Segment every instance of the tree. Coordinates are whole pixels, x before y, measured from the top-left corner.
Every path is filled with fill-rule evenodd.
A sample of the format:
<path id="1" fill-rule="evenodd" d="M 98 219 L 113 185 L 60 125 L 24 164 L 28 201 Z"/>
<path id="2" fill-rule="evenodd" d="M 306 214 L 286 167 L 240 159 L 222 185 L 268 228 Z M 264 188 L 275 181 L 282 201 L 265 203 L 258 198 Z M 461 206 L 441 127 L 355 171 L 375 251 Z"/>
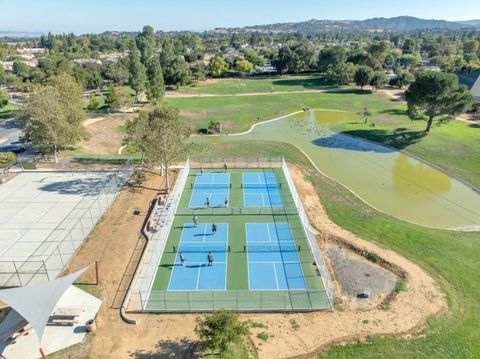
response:
<path id="1" fill-rule="evenodd" d="M 217 55 L 211 59 L 209 65 L 208 64 L 208 69 L 212 77 L 220 77 L 227 73 L 228 69 L 228 65 L 226 61 L 221 57 Z"/>
<path id="2" fill-rule="evenodd" d="M 9 97 L 8 93 L 4 90 L 0 88 L 0 108 L 1 108 L 5 106 L 9 103 Z"/>
<path id="3" fill-rule="evenodd" d="M 164 80 L 167 85 L 174 85 L 178 89 L 180 85 L 186 84 L 190 76 L 190 71 L 188 65 L 185 61 L 181 56 L 176 56 L 172 62 L 168 65 L 166 69 L 164 69 Z"/>
<path id="4" fill-rule="evenodd" d="M 228 351 L 230 345 L 241 343 L 243 339 L 243 336 L 249 334 L 249 324 L 239 320 L 239 314 L 232 312 L 221 310 L 223 311 L 218 311 L 204 317 L 197 318 L 196 322 L 195 333 L 200 337 L 201 346 L 203 351 L 209 351 L 220 354 L 220 356 Z"/>
<path id="5" fill-rule="evenodd" d="M 293 57 L 293 53 L 290 47 L 288 46 L 284 46 L 279 49 L 277 54 L 273 60 L 272 59 L 272 64 L 275 69 L 282 75 L 289 70 L 291 59 Z"/>
<path id="6" fill-rule="evenodd" d="M 368 85 L 370 82 L 373 76 L 373 71 L 370 67 L 366 66 L 358 66 L 354 76 L 354 81 L 356 85 L 360 86 L 363 91 L 364 86 Z"/>
<path id="7" fill-rule="evenodd" d="M 166 175 L 166 188 L 168 192 L 170 188 L 170 182 L 168 172 L 170 165 L 175 161 L 180 160 L 186 150 L 185 140 L 189 135 L 189 130 L 181 121 L 179 117 L 179 112 L 177 109 L 165 104 L 158 104 L 153 107 L 140 113 L 127 127 L 127 136 L 125 142 L 142 150 L 150 163 L 159 165 L 162 174 Z"/>
<path id="8" fill-rule="evenodd" d="M 391 80 L 390 81 L 390 85 L 397 87 L 401 89 L 411 84 L 415 79 L 414 75 L 408 71 L 404 70 L 398 70 L 396 74 L 397 76 Z"/>
<path id="9" fill-rule="evenodd" d="M 0 153 L 0 168 L 6 168 L 12 166 L 16 161 L 16 155 L 12 152 L 3 152 L 5 153 Z"/>
<path id="10" fill-rule="evenodd" d="M 156 40 L 154 31 L 152 27 L 147 25 L 148 26 L 144 26 L 141 33 L 139 33 L 135 39 L 137 48 L 139 49 L 141 56 L 141 61 L 145 66 L 154 54 L 155 46 L 155 40 Z"/>
<path id="11" fill-rule="evenodd" d="M 26 137 L 34 146 L 39 147 L 43 153 L 53 153 L 56 163 L 58 159 L 58 151 L 66 148 L 75 144 L 86 137 L 86 133 L 83 123 L 85 117 L 85 113 L 83 109 L 82 89 L 71 76 L 65 74 L 52 77 L 46 85 L 33 87 L 32 91 L 18 111 L 18 118 L 23 128 Z"/>
<path id="12" fill-rule="evenodd" d="M 372 77 L 370 81 L 370 85 L 374 88 L 375 91 L 379 90 L 377 89 L 386 85 L 384 84 L 387 84 L 388 80 L 386 75 L 384 71 L 377 71 L 375 72 L 374 72 Z"/>
<path id="13" fill-rule="evenodd" d="M 235 66 L 236 71 L 242 72 L 249 73 L 253 71 L 253 65 L 250 61 L 246 60 L 237 60 Z"/>
<path id="14" fill-rule="evenodd" d="M 322 49 L 319 54 L 318 63 L 318 67 L 320 71 L 325 72 L 330 68 L 333 68 L 342 63 L 346 62 L 347 58 L 347 54 L 345 49 L 340 46 L 334 46 L 328 47 Z"/>
<path id="15" fill-rule="evenodd" d="M 158 56 L 153 56 L 147 63 L 147 74 L 148 78 L 147 87 L 147 96 L 150 101 L 158 101 L 164 94 L 165 90 L 165 86 L 164 82 L 163 73 Z"/>
<path id="16" fill-rule="evenodd" d="M 145 89 L 147 79 L 146 72 L 145 68 L 141 61 L 140 51 L 139 51 L 134 42 L 133 41 L 130 47 L 129 60 L 129 74 L 130 72 L 129 81 L 130 87 L 134 90 L 137 95 Z"/>
<path id="17" fill-rule="evenodd" d="M 108 90 L 106 102 L 110 107 L 112 111 L 122 111 L 125 116 L 126 111 L 129 107 L 133 106 L 134 101 L 128 87 L 118 87 L 110 86 Z"/>
<path id="18" fill-rule="evenodd" d="M 255 66 L 260 66 L 260 67 L 265 65 L 265 60 L 262 56 L 258 55 L 256 51 L 253 49 L 247 49 L 244 54 L 245 54 L 245 59 L 252 63 Z"/>
<path id="19" fill-rule="evenodd" d="M 327 76 L 329 80 L 342 85 L 348 85 L 353 81 L 356 70 L 356 66 L 353 63 L 348 62 L 344 63 L 341 63 L 334 67 L 336 68 L 329 68 L 327 71 Z"/>
<path id="20" fill-rule="evenodd" d="M 16 61 L 13 62 L 13 73 L 18 76 L 20 77 L 24 80 L 28 79 L 30 76 L 30 69 L 28 65 L 25 62 L 16 60 L 18 61 Z"/>
<path id="21" fill-rule="evenodd" d="M 404 67 L 406 68 L 416 66 L 420 64 L 421 60 L 421 58 L 419 54 L 405 54 L 400 57 L 400 64 Z"/>
<path id="22" fill-rule="evenodd" d="M 90 94 L 88 103 L 87 105 L 87 109 L 90 111 L 97 111 L 100 105 L 100 104 L 94 93 Z"/>
<path id="23" fill-rule="evenodd" d="M 426 71 L 419 74 L 406 92 L 406 98 L 408 105 L 409 112 L 412 117 L 423 116 L 427 116 L 427 125 L 425 132 L 429 132 L 431 128 L 434 118 L 440 116 L 456 116 L 470 109 L 474 102 L 474 98 L 468 89 L 464 86 L 459 84 L 457 75 L 431 71 Z"/>

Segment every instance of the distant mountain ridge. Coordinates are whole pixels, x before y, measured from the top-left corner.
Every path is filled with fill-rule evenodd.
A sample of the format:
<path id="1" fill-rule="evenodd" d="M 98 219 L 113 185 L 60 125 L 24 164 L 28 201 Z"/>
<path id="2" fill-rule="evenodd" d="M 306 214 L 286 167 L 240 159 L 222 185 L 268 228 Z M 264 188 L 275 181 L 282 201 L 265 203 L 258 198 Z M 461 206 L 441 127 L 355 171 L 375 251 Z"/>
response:
<path id="1" fill-rule="evenodd" d="M 444 20 L 424 19 L 408 16 L 400 16 L 391 18 L 375 18 L 364 20 L 318 20 L 314 19 L 302 22 L 281 23 L 264 25 L 249 26 L 241 28 L 228 28 L 216 29 L 217 32 L 232 32 L 236 31 L 243 32 L 289 32 L 318 33 L 332 31 L 396 31 L 400 32 L 404 31 L 425 30 L 439 29 L 454 30 L 473 28 L 479 25 L 476 20 L 461 22 L 453 22 Z"/>

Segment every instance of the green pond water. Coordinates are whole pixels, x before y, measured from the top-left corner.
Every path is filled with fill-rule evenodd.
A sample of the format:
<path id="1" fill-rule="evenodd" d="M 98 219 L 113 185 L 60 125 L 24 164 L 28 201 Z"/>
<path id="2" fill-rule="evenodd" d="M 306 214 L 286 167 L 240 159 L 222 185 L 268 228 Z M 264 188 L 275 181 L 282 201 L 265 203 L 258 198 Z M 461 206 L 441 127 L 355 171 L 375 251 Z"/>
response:
<path id="1" fill-rule="evenodd" d="M 359 117 L 352 113 L 328 111 L 309 111 L 257 126 L 246 135 L 221 137 L 220 141 L 257 140 L 280 141 L 295 145 L 307 154 L 315 164 L 323 173 L 344 185 L 376 209 L 403 220 L 422 225 L 445 229 L 464 227 L 480 229 L 480 195 L 459 181 L 420 161 L 394 150 L 332 131 L 329 126 L 339 122 L 359 121 Z M 199 141 L 219 141 L 219 137 L 208 139 L 204 138 Z"/>

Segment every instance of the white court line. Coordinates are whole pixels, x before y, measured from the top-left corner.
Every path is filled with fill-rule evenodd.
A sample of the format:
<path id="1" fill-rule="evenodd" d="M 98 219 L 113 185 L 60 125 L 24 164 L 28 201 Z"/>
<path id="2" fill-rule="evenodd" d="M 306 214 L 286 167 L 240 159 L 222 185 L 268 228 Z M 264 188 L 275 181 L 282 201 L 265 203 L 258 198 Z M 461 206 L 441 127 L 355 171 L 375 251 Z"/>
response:
<path id="1" fill-rule="evenodd" d="M 204 231 L 202 239 L 202 242 L 205 243 L 205 238 L 207 229 L 207 225 L 205 222 L 204 227 Z"/>
<path id="2" fill-rule="evenodd" d="M 271 237 L 271 235 L 269 227 L 269 223 L 266 223 L 268 237 L 269 241 L 267 242 L 272 242 Z"/>
<path id="3" fill-rule="evenodd" d="M 274 261 L 268 260 L 270 261 L 251 261 L 248 263 L 255 264 L 261 264 L 272 263 L 295 264 L 300 264 L 300 262 L 298 261 Z"/>
<path id="4" fill-rule="evenodd" d="M 275 279 L 277 290 L 279 289 L 278 278 L 276 270 L 276 267 L 275 263 L 272 263 L 274 269 Z"/>
<path id="5" fill-rule="evenodd" d="M 198 290 L 198 289 L 200 274 L 202 267 L 198 267 L 197 275 L 196 286 L 196 290 Z"/>

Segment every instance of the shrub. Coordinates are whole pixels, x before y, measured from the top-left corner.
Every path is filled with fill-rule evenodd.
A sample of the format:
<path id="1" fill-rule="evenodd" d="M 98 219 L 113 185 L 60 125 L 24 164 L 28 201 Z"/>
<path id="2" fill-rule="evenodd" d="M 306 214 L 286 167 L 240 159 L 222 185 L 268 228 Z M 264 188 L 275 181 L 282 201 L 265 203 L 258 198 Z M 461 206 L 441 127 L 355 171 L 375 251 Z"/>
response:
<path id="1" fill-rule="evenodd" d="M 6 152 L 4 153 L 0 153 L 0 168 L 6 168 L 12 166 L 16 161 L 16 156 L 14 153 L 10 152 Z"/>

